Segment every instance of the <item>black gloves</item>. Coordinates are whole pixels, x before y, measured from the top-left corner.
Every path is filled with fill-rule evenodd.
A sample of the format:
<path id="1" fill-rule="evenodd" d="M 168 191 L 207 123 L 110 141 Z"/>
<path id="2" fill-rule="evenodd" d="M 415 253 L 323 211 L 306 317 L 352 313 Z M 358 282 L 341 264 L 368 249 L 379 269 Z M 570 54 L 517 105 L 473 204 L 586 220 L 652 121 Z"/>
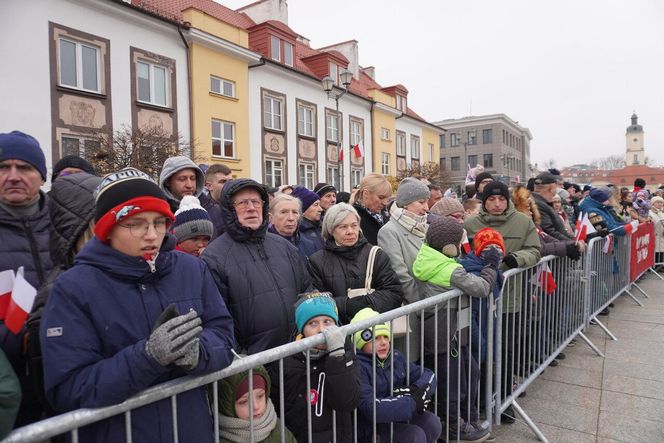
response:
<path id="1" fill-rule="evenodd" d="M 490 265 L 496 268 L 500 265 L 503 257 L 502 251 L 498 248 L 492 247 L 487 247 L 481 252 L 480 257 L 484 262 L 485 264 Z"/>
<path id="2" fill-rule="evenodd" d="M 517 268 L 519 267 L 517 259 L 515 255 L 510 253 L 503 258 L 503 261 L 507 267 L 511 269 L 513 268 Z"/>
<path id="3" fill-rule="evenodd" d="M 578 260 L 580 257 L 580 252 L 576 243 L 577 242 L 569 242 L 566 246 L 566 256 L 573 260 Z"/>
<path id="4" fill-rule="evenodd" d="M 426 386 L 420 387 L 413 385 L 410 386 L 410 394 L 415 402 L 416 406 L 416 410 L 418 414 L 422 414 L 431 402 L 430 398 L 428 398 L 428 394 L 431 388 L 429 384 L 424 385 Z"/>

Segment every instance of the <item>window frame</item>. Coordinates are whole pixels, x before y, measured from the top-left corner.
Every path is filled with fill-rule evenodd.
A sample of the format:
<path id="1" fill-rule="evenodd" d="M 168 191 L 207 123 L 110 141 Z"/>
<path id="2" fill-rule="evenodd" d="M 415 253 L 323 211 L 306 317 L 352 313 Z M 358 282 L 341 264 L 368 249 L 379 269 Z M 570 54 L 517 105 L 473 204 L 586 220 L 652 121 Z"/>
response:
<path id="1" fill-rule="evenodd" d="M 236 82 L 220 77 L 214 75 L 210 75 L 210 91 L 211 93 L 231 98 L 236 98 Z M 221 88 L 217 91 L 213 89 L 213 81 L 217 80 Z M 224 92 L 225 88 L 224 85 L 226 84 L 230 85 L 231 89 L 231 95 L 229 95 Z"/>
<path id="2" fill-rule="evenodd" d="M 435 161 L 434 158 L 434 152 L 435 148 L 433 143 L 428 143 L 429 157 L 429 161 Z"/>
<path id="3" fill-rule="evenodd" d="M 340 116 L 340 112 L 338 115 L 335 111 L 331 111 L 327 110 L 326 113 L 326 140 L 331 142 L 338 143 L 340 140 Z M 336 136 L 333 136 L 335 132 L 336 130 Z M 334 120 L 334 125 L 331 124 Z"/>
<path id="4" fill-rule="evenodd" d="M 387 141 L 391 140 L 390 137 L 390 130 L 389 128 L 381 127 L 381 140 L 385 140 Z"/>
<path id="5" fill-rule="evenodd" d="M 338 192 L 342 188 L 339 186 L 340 174 L 336 172 L 339 170 L 340 164 L 339 163 L 335 164 L 328 164 L 326 168 L 327 179 L 327 183 L 332 184 Z"/>
<path id="6" fill-rule="evenodd" d="M 170 107 L 171 98 L 170 95 L 170 70 L 167 66 L 156 63 L 140 58 L 136 62 L 136 100 L 141 103 L 167 108 Z M 147 65 L 149 74 L 149 92 L 150 96 L 148 100 L 141 99 L 141 84 L 139 81 L 139 65 Z M 164 70 L 164 81 L 163 88 L 165 103 L 159 103 L 155 100 L 156 84 L 154 72 L 158 69 Z"/>
<path id="7" fill-rule="evenodd" d="M 381 171 L 383 175 L 390 175 L 390 153 L 383 152 L 381 156 Z"/>
<path id="8" fill-rule="evenodd" d="M 282 159 L 278 159 L 266 157 L 264 160 L 264 164 L 265 184 L 272 187 L 278 187 L 283 184 L 284 174 L 284 162 Z M 268 164 L 271 164 L 271 173 L 272 174 L 268 175 Z M 279 175 L 279 181 L 277 184 L 276 178 L 277 178 L 275 173 L 278 171 Z"/>
<path id="9" fill-rule="evenodd" d="M 357 145 L 355 144 L 363 145 L 363 122 L 359 120 L 352 118 L 349 118 L 350 140 L 350 147 Z M 356 129 L 356 131 L 353 130 Z"/>
<path id="10" fill-rule="evenodd" d="M 478 158 L 477 154 L 471 154 L 467 156 L 467 163 L 471 169 L 476 166 L 477 166 L 478 162 Z M 471 158 L 474 159 L 474 162 L 471 162 Z"/>
<path id="11" fill-rule="evenodd" d="M 281 62 L 281 40 L 278 36 L 270 35 L 270 56 L 271 60 Z M 275 54 L 275 50 L 276 48 L 276 57 Z M 276 47 L 275 48 L 275 43 L 276 43 Z"/>
<path id="12" fill-rule="evenodd" d="M 493 168 L 493 153 L 484 153 L 483 156 L 483 166 L 486 168 Z"/>
<path id="13" fill-rule="evenodd" d="M 298 184 L 307 188 L 308 189 L 313 189 L 315 185 L 316 181 L 316 172 L 314 163 L 304 162 L 300 162 L 298 166 Z"/>
<path id="14" fill-rule="evenodd" d="M 484 129 L 482 130 L 483 136 L 483 144 L 489 144 L 493 143 L 492 128 L 487 128 L 489 129 Z"/>
<path id="15" fill-rule="evenodd" d="M 450 158 L 450 170 L 453 171 L 459 171 L 461 170 L 460 165 L 460 157 L 458 156 L 454 156 Z"/>
<path id="16" fill-rule="evenodd" d="M 354 188 L 360 184 L 361 180 L 362 180 L 363 170 L 359 168 L 351 168 L 351 187 Z"/>
<path id="17" fill-rule="evenodd" d="M 284 132 L 284 106 L 285 100 L 282 98 L 271 94 L 263 94 L 263 128 L 270 130 Z M 274 112 L 274 102 L 279 103 L 279 112 L 278 114 Z M 275 116 L 278 116 L 278 127 L 274 126 L 275 120 Z M 266 100 L 270 101 L 269 111 L 266 105 Z M 270 116 L 269 121 L 270 124 L 268 126 L 268 119 L 265 117 Z"/>
<path id="18" fill-rule="evenodd" d="M 411 135 L 410 137 L 410 141 L 411 159 L 419 160 L 421 158 L 421 154 L 420 137 L 415 135 Z"/>
<path id="19" fill-rule="evenodd" d="M 395 137 L 395 141 L 396 155 L 398 156 L 405 157 L 406 155 L 406 133 L 398 130 L 397 129 Z M 400 150 L 400 146 L 401 144 L 401 148 Z"/>
<path id="20" fill-rule="evenodd" d="M 68 36 L 58 36 L 57 41 L 57 58 L 58 56 L 57 84 L 62 87 L 102 94 L 102 67 L 101 49 L 99 46 Z M 75 45 L 75 69 L 76 85 L 65 84 L 62 80 L 63 65 L 62 54 L 62 49 L 61 42 L 63 41 Z M 83 46 L 95 50 L 96 85 L 96 89 L 84 88 L 84 75 L 82 57 L 83 59 Z"/>
<path id="21" fill-rule="evenodd" d="M 59 144 L 60 158 L 61 158 L 67 155 L 75 155 L 85 159 L 85 154 L 87 149 L 88 149 L 86 145 L 90 142 L 97 144 L 97 147 L 100 147 L 100 142 L 92 138 L 74 134 L 67 133 L 60 136 L 60 146 Z M 66 153 L 64 145 L 65 139 L 74 140 L 78 143 L 78 153 Z"/>
<path id="22" fill-rule="evenodd" d="M 294 66 L 294 62 L 295 48 L 293 44 L 287 41 L 283 41 L 283 63 L 288 66 L 292 67 Z M 290 63 L 287 59 L 287 54 L 289 54 L 290 52 Z M 287 48 L 290 48 L 290 51 L 287 51 Z"/>
<path id="23" fill-rule="evenodd" d="M 212 142 L 211 145 L 212 149 L 211 151 L 213 157 L 224 158 L 228 158 L 232 159 L 236 158 L 235 127 L 235 123 L 227 121 L 213 118 L 211 121 L 211 138 Z M 214 127 L 215 123 L 220 124 L 220 137 L 216 138 L 214 136 Z M 232 133 L 232 137 L 230 140 L 226 138 L 225 133 L 226 125 L 230 126 Z M 220 142 L 220 153 L 215 155 L 214 150 L 214 141 L 217 140 Z M 232 155 L 230 156 L 226 155 L 226 145 L 227 141 L 231 143 L 231 147 Z"/>
<path id="24" fill-rule="evenodd" d="M 316 133 L 316 129 L 315 125 L 316 121 L 316 114 L 314 106 L 298 102 L 297 105 L 297 132 L 299 136 L 314 138 Z M 307 121 L 306 116 L 307 110 L 309 113 L 309 121 Z M 309 127 L 309 133 L 307 133 L 306 128 Z"/>
<path id="25" fill-rule="evenodd" d="M 458 147 L 459 145 L 459 138 L 457 133 L 450 133 L 450 147 Z"/>

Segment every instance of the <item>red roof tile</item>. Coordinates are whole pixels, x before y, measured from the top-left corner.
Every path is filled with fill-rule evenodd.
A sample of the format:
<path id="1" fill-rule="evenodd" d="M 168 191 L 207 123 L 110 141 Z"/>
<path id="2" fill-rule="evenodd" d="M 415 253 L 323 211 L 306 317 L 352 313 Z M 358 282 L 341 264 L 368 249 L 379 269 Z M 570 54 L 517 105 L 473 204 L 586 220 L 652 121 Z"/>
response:
<path id="1" fill-rule="evenodd" d="M 243 29 L 247 29 L 255 24 L 251 18 L 243 13 L 239 13 L 211 0 L 132 0 L 132 5 L 171 20 L 182 22 L 182 11 L 190 8 L 194 8 L 216 18 L 232 25 Z"/>

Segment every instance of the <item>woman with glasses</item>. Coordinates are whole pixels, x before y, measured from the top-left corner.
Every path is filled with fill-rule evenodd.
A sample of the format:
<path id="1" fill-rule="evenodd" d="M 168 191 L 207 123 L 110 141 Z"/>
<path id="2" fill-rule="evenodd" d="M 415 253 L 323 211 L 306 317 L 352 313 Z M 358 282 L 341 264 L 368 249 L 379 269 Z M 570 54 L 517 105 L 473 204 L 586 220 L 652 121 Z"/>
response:
<path id="1" fill-rule="evenodd" d="M 174 218 L 163 191 L 144 173 L 131 167 L 105 176 L 96 192 L 94 236 L 77 255 L 73 267 L 56 279 L 43 313 L 40 334 L 44 365 L 44 381 L 46 397 L 56 413 L 117 404 L 149 387 L 187 374 L 200 375 L 220 370 L 231 364 L 234 341 L 232 320 L 208 269 L 202 261 L 190 255 L 174 251 L 174 238 L 167 232 Z M 206 389 L 202 387 L 177 395 L 177 428 L 186 431 L 178 436 L 183 441 L 213 441 L 213 423 L 207 400 Z M 132 411 L 132 437 L 138 441 L 169 441 L 174 439 L 171 400 L 166 399 Z M 78 430 L 82 441 L 119 441 L 125 439 L 125 418 L 120 415 Z"/>
<path id="2" fill-rule="evenodd" d="M 359 188 L 352 198 L 351 203 L 356 210 L 360 218 L 360 225 L 363 235 L 370 244 L 376 245 L 378 232 L 389 220 L 389 214 L 386 209 L 388 201 L 392 194 L 392 187 L 388 180 L 382 174 L 372 173 L 367 175 L 361 180 Z"/>

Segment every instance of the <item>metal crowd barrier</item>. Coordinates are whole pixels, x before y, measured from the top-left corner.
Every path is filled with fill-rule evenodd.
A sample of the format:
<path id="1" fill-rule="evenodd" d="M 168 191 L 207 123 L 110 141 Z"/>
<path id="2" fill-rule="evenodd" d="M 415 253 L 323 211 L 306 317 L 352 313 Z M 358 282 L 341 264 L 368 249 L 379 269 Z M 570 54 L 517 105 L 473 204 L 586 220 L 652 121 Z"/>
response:
<path id="1" fill-rule="evenodd" d="M 406 332 L 404 356 L 409 360 L 417 345 L 422 356 L 426 348 L 449 350 L 442 358 L 421 359 L 436 373 L 438 388 L 433 397 L 431 410 L 441 418 L 445 435 L 450 435 L 450 422 L 445 418 L 451 415 L 458 417 L 478 416 L 482 411 L 482 417 L 489 418 L 490 414 L 480 410 L 480 390 L 483 394 L 484 407 L 490 411 L 494 405 L 491 386 L 492 375 L 493 347 L 475 344 L 475 350 L 486 359 L 484 380 L 477 380 L 471 385 L 470 378 L 458 377 L 458 373 L 477 371 L 477 365 L 472 358 L 465 360 L 461 358 L 460 328 L 467 325 L 468 333 L 467 356 L 472 346 L 472 324 L 470 304 L 467 297 L 458 290 L 451 290 L 363 321 L 342 327 L 347 335 L 373 328 L 377 324 L 393 320 L 404 315 L 408 316 L 412 325 L 419 325 L 419 340 L 413 339 L 414 333 L 410 331 Z M 209 385 L 212 393 L 211 407 L 213 415 L 214 429 L 210 429 L 210 436 L 214 435 L 214 441 L 219 441 L 219 415 L 217 385 L 220 379 L 271 363 L 278 367 L 279 393 L 278 405 L 280 418 L 281 442 L 285 441 L 283 430 L 286 426 L 284 408 L 284 359 L 299 353 L 305 353 L 307 370 L 311 365 L 310 350 L 326 342 L 322 333 L 317 335 L 290 343 L 236 360 L 224 370 L 198 377 L 186 377 L 166 382 L 148 389 L 120 404 L 100 408 L 75 410 L 14 430 L 3 442 L 40 442 L 62 434 L 69 434 L 71 442 L 79 442 L 79 430 L 84 427 L 120 415 L 124 415 L 125 441 L 132 442 L 132 410 L 163 400 L 171 400 L 171 424 L 175 443 L 183 436 L 186 429 L 178 429 L 177 413 L 178 409 L 177 396 L 186 391 Z M 449 325 L 451 319 L 456 319 L 457 330 L 433 335 L 433 343 L 424 339 L 425 322 L 436 330 L 444 319 Z M 489 338 L 493 335 L 493 314 L 482 319 Z M 353 411 L 353 440 L 357 441 L 358 410 Z M 312 412 L 309 406 L 306 419 L 310 442 L 312 429 Z M 375 382 L 376 366 L 374 353 L 373 376 L 374 418 L 376 417 L 375 404 L 376 389 Z M 334 440 L 337 441 L 337 422 L 335 414 L 333 429 Z M 312 382 L 307 371 L 307 392 L 311 390 Z M 250 441 L 255 441 L 253 433 L 253 418 L 250 418 L 251 430 Z M 489 313 L 493 312 L 493 304 L 490 298 L 487 302 Z M 376 435 L 377 423 L 372 419 L 373 435 Z M 251 371 L 248 390 L 252 390 Z M 485 426 L 491 428 L 490 420 L 485 420 Z M 327 389 L 345 389 L 342 385 Z M 407 372 L 407 386 L 412 383 Z M 251 411 L 253 400 L 249 395 Z M 393 352 L 390 358 L 392 363 L 394 358 Z M 308 395 L 303 395 L 304 402 Z"/>

